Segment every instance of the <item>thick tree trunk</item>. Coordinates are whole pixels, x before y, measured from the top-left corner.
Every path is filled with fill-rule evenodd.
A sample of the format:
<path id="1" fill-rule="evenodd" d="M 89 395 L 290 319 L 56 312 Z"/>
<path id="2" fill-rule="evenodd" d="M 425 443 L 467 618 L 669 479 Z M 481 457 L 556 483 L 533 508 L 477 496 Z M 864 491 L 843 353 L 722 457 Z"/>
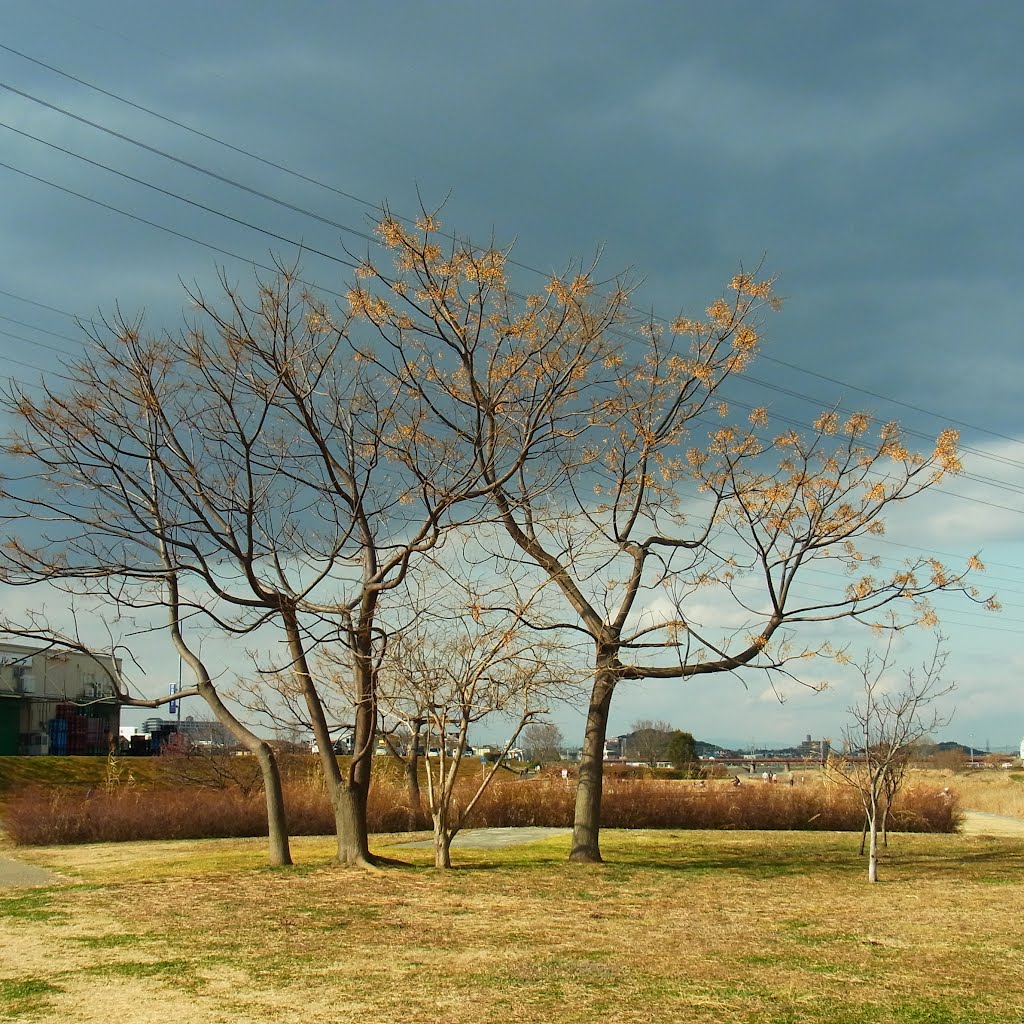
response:
<path id="1" fill-rule="evenodd" d="M 579 778 L 576 795 L 573 839 L 569 860 L 576 862 L 600 863 L 602 859 L 599 844 L 599 835 L 602 797 L 604 749 L 611 703 L 617 676 L 613 667 L 613 657 L 599 657 L 589 708 L 579 770 Z"/>
<path id="2" fill-rule="evenodd" d="M 337 845 L 337 862 L 342 865 L 367 867 L 374 863 L 368 848 L 368 837 L 366 825 L 366 810 L 365 799 L 355 790 L 349 786 L 342 785 L 338 789 L 334 799 Z"/>
<path id="3" fill-rule="evenodd" d="M 353 816 L 348 819 L 354 833 L 347 840 L 351 848 L 366 849 L 368 844 L 368 823 L 367 816 L 372 764 L 376 736 L 377 710 L 372 669 L 368 655 L 364 653 L 355 658 L 354 675 L 356 695 L 353 752 L 349 770 L 347 790 Z"/>
<path id="4" fill-rule="evenodd" d="M 364 700 L 363 677 L 356 675 L 357 690 L 355 748 L 347 779 L 343 777 L 333 746 L 322 703 L 312 678 L 295 607 L 287 606 L 282 609 L 282 616 L 289 642 L 293 673 L 304 699 L 318 744 L 325 785 L 334 810 L 337 844 L 338 864 L 368 866 L 373 863 L 368 850 L 367 799 L 369 784 L 369 761 L 375 721 L 375 708 L 371 702 L 368 709 Z"/>

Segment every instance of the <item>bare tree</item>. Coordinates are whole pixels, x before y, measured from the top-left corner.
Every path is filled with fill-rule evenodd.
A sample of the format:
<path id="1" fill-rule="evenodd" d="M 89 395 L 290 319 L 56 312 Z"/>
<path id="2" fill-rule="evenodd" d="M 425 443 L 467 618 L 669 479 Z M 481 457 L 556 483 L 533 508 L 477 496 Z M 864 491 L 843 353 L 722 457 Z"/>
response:
<path id="1" fill-rule="evenodd" d="M 868 836 L 868 882 L 877 882 L 879 831 L 885 836 L 890 813 L 903 784 L 908 764 L 917 743 L 931 732 L 948 724 L 951 716 L 936 705 L 955 688 L 943 681 L 947 656 L 938 637 L 932 657 L 917 670 L 906 669 L 899 684 L 892 677 L 893 663 L 892 634 L 881 654 L 869 652 L 856 668 L 862 687 L 860 700 L 849 709 L 850 724 L 842 733 L 851 755 L 831 769 L 857 791 L 865 810 L 865 830 Z M 865 849 L 862 835 L 861 854 Z"/>
<path id="2" fill-rule="evenodd" d="M 675 731 L 672 725 L 667 721 L 639 720 L 633 723 L 625 745 L 625 755 L 630 758 L 640 760 L 654 768 L 659 761 L 667 760 L 670 741 Z"/>
<path id="3" fill-rule="evenodd" d="M 433 823 L 435 867 L 451 867 L 450 844 L 508 757 L 523 730 L 536 718 L 548 712 L 552 701 L 567 695 L 569 686 L 565 651 L 552 639 L 540 642 L 521 620 L 529 601 L 515 614 L 489 608 L 480 592 L 467 587 L 456 588 L 453 581 L 445 599 L 426 607 L 411 627 L 391 637 L 380 671 L 380 700 L 383 715 L 401 722 L 414 737 L 422 731 L 426 743 L 437 750 L 424 759 L 427 802 Z M 472 726 L 499 718 L 507 723 L 507 740 L 495 759 L 482 766 L 479 781 L 469 794 L 459 791 L 467 785 L 460 771 Z"/>
<path id="4" fill-rule="evenodd" d="M 562 731 L 556 724 L 549 722 L 534 722 L 524 729 L 521 745 L 525 758 L 530 762 L 537 762 L 541 763 L 559 760 L 565 745 L 564 737 Z"/>
<path id="5" fill-rule="evenodd" d="M 377 337 L 358 344 L 357 353 L 393 377 L 397 388 L 419 395 L 452 448 L 475 458 L 506 541 L 494 558 L 536 567 L 561 593 L 565 628 L 576 630 L 591 646 L 593 681 L 581 756 L 571 860 L 598 861 L 603 754 L 612 698 L 622 680 L 691 678 L 743 670 L 795 677 L 803 658 L 835 653 L 822 630 L 816 638 L 813 626 L 845 619 L 873 624 L 892 606 L 903 609 L 899 625 L 934 621 L 927 597 L 938 590 L 967 590 L 964 575 L 925 557 L 883 574 L 860 542 L 884 531 L 883 513 L 960 469 L 956 431 L 942 431 L 931 454 L 921 456 L 906 449 L 897 426 L 826 410 L 807 432 L 770 433 L 766 409 L 753 409 L 746 423 L 729 423 L 722 385 L 749 365 L 758 347 L 761 316 L 780 305 L 771 281 L 741 272 L 700 317 L 681 316 L 668 325 L 633 315 L 625 280 L 598 281 L 595 266 L 579 266 L 549 280 L 543 293 L 519 297 L 507 279 L 508 252 L 440 236 L 436 217 L 425 213 L 413 231 L 386 215 L 377 232 L 395 257 L 393 269 L 366 259 L 349 297 L 351 315 L 368 323 Z M 827 596 L 801 585 L 808 567 L 835 566 L 850 580 Z M 721 607 L 721 626 L 706 611 Z M 808 639 L 797 644 L 796 626 Z"/>
<path id="6" fill-rule="evenodd" d="M 5 449 L 29 468 L 26 479 L 5 491 L 23 528 L 5 546 L 6 578 L 15 582 L 68 580 L 125 608 L 166 608 L 175 645 L 194 673 L 203 671 L 179 636 L 182 617 L 197 616 L 227 636 L 272 635 L 283 654 L 264 662 L 264 672 L 290 674 L 316 738 L 336 823 L 339 863 L 369 865 L 365 810 L 376 721 L 376 619 L 383 596 L 401 584 L 414 558 L 436 545 L 455 497 L 474 490 L 474 462 L 440 449 L 424 427 L 421 401 L 382 382 L 371 364 L 353 362 L 345 340 L 346 322 L 336 324 L 323 304 L 298 284 L 294 270 L 283 267 L 276 281 L 259 281 L 251 304 L 224 279 L 223 311 L 194 289 L 189 290 L 196 317 L 179 335 L 143 336 L 142 323 L 119 316 L 92 332 L 92 349 L 66 372 L 67 385 L 42 387 L 42 397 L 11 384 L 4 403 L 17 425 Z M 353 678 L 355 750 L 344 772 L 333 752 L 329 724 L 310 655 L 327 643 L 344 646 Z M 211 679 L 197 684 L 209 700 L 216 694 Z"/>

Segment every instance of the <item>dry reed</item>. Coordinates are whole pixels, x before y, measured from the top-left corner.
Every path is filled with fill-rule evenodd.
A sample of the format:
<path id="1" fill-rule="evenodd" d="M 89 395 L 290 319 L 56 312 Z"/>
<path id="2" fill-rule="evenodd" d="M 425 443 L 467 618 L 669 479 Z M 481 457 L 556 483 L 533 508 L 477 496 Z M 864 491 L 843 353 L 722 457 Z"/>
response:
<path id="1" fill-rule="evenodd" d="M 266 812 L 261 794 L 203 787 L 147 788 L 125 786 L 84 791 L 78 789 L 26 790 L 8 799 L 5 809 L 5 829 L 15 844 L 36 845 L 163 839 L 225 838 L 266 835 Z M 602 822 L 608 828 L 811 830 L 858 831 L 863 824 L 863 812 L 853 791 L 812 783 L 796 786 L 754 783 L 738 786 L 723 782 L 699 783 L 611 779 L 605 783 Z M 465 823 L 466 827 L 525 826 L 568 826 L 573 821 L 574 787 L 568 780 L 552 779 L 497 781 L 490 787 Z M 894 811 L 890 826 L 893 831 L 952 832 L 960 822 L 958 802 L 937 787 L 917 786 L 907 790 Z M 292 835 L 319 835 L 332 833 L 335 821 L 321 782 L 293 778 L 285 788 L 289 830 Z M 409 809 L 403 787 L 384 777 L 373 785 L 367 814 L 371 832 L 389 833 L 430 828 L 429 818 L 422 809 Z M 476 786 L 468 777 L 457 794 L 457 802 L 468 800 Z"/>

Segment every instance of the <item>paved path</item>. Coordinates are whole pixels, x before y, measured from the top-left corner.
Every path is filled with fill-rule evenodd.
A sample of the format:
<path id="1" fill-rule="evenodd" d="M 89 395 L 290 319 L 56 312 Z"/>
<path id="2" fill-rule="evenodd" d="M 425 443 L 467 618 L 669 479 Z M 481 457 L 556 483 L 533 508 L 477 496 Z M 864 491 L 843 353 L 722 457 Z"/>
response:
<path id="1" fill-rule="evenodd" d="M 570 835 L 573 829 L 565 827 L 500 827 L 493 828 L 465 830 L 458 833 L 452 843 L 452 848 L 473 849 L 494 849 L 529 843 L 549 838 L 553 836 Z M 433 846 L 433 840 L 423 840 L 394 845 L 411 848 L 428 848 Z"/>
<path id="2" fill-rule="evenodd" d="M 41 886 L 52 885 L 64 880 L 59 875 L 47 869 L 18 860 L 0 856 L 0 890 L 8 888 Z"/>
<path id="3" fill-rule="evenodd" d="M 994 836 L 1024 838 L 1024 819 L 974 811 L 965 811 L 964 817 L 963 833 L 967 835 L 989 835 Z"/>

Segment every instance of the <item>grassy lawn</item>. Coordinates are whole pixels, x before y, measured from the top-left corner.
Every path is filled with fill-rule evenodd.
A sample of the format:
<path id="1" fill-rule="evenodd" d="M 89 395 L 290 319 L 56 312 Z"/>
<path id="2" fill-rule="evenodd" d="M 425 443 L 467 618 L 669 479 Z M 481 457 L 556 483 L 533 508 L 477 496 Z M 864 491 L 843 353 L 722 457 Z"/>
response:
<path id="1" fill-rule="evenodd" d="M 392 1022 L 406 1024 L 461 1021 L 563 1022 L 754 1022 L 758 1024 L 1008 1022 L 1024 1021 L 1024 842 L 1012 839 L 919 835 L 895 837 L 877 886 L 867 886 L 853 836 L 828 833 L 683 832 L 606 832 L 603 846 L 609 863 L 599 868 L 565 863 L 566 838 L 498 851 L 456 851 L 460 868 L 445 875 L 426 868 L 430 850 L 388 849 L 414 866 L 371 875 L 332 868 L 327 839 L 295 840 L 296 869 L 267 870 L 260 840 L 231 840 L 18 849 L 17 856 L 61 871 L 68 882 L 45 889 L 0 890 L 0 1020 L 93 1022 Z M 405 837 L 381 837 L 375 845 L 381 851 Z"/>

